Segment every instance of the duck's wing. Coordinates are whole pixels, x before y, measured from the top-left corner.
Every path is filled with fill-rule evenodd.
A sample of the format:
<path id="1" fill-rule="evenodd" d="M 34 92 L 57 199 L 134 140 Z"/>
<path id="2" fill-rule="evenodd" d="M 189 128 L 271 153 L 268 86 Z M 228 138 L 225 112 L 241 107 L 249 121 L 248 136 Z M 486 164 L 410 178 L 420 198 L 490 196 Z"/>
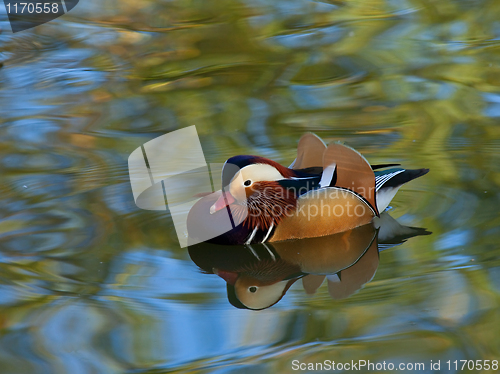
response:
<path id="1" fill-rule="evenodd" d="M 295 169 L 293 170 L 301 169 L 317 167 L 321 167 L 323 164 L 323 154 L 327 147 L 325 143 L 316 135 L 312 133 L 306 133 L 300 138 L 297 149 L 297 157 L 288 168 Z"/>
<path id="2" fill-rule="evenodd" d="M 429 169 L 421 168 L 423 169 L 408 170 L 401 168 L 394 168 L 375 172 L 377 205 L 379 212 L 383 212 L 387 207 L 401 186 L 410 181 L 428 173 Z"/>
<path id="3" fill-rule="evenodd" d="M 376 170 L 389 167 L 399 166 L 402 165 L 397 163 L 393 163 L 391 164 L 383 164 L 371 165 L 372 170 Z"/>
<path id="4" fill-rule="evenodd" d="M 376 202 L 376 188 L 375 175 L 368 161 L 357 151 L 347 146 L 337 143 L 332 143 L 328 145 L 323 157 L 323 167 L 324 169 L 320 183 L 321 187 L 338 187 L 347 189 L 352 191 L 364 199 L 376 213 L 377 217 L 379 214 Z"/>

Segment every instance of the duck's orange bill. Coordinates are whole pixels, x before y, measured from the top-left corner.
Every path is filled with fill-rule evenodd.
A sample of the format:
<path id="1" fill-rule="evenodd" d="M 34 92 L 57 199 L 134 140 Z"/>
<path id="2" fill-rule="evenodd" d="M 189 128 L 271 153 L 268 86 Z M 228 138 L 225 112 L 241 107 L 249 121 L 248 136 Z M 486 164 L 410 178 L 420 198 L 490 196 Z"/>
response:
<path id="1" fill-rule="evenodd" d="M 235 202 L 235 200 L 233 196 L 232 196 L 230 192 L 223 192 L 222 194 L 216 202 L 211 206 L 210 210 L 210 214 L 212 214 Z"/>
<path id="2" fill-rule="evenodd" d="M 238 277 L 238 273 L 237 272 L 225 271 L 214 268 L 213 271 L 214 273 L 223 279 L 229 284 L 234 286 Z"/>

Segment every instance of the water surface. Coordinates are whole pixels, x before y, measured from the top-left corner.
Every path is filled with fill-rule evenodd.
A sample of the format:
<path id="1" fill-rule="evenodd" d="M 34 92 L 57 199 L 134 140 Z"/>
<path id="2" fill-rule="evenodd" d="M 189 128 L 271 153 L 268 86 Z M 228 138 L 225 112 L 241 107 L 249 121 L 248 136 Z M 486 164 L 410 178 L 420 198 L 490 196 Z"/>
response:
<path id="1" fill-rule="evenodd" d="M 436 361 L 459 360 L 500 360 L 500 218 L 498 213 L 500 174 L 500 9 L 496 1 L 409 0 L 405 1 L 190 1 L 82 1 L 70 14 L 36 28 L 12 35 L 4 13 L 0 22 L 0 298 L 0 366 L 2 373 L 155 373 L 193 370 L 198 373 L 292 373 L 292 361 L 308 362 L 364 360 L 411 363 Z M 278 304 L 259 312 L 235 308 L 228 300 L 224 279 L 203 273 L 179 245 L 169 213 L 139 210 L 134 204 L 127 168 L 127 156 L 141 144 L 170 131 L 196 124 L 207 162 L 219 163 L 236 154 L 257 154 L 287 165 L 295 158 L 296 143 L 304 132 L 313 131 L 327 141 L 340 140 L 362 152 L 371 163 L 397 162 L 409 168 L 430 167 L 431 173 L 405 186 L 392 202 L 391 215 L 403 225 L 426 228 L 434 234 L 419 236 L 381 253 L 375 276 L 351 297 L 332 301 L 326 282 L 311 296 L 296 282 Z"/>

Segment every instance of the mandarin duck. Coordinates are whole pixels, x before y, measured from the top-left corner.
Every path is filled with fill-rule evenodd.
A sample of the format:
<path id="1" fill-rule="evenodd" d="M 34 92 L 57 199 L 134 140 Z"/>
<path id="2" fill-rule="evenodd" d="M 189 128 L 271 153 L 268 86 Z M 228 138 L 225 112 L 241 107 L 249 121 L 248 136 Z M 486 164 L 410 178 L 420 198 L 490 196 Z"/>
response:
<path id="1" fill-rule="evenodd" d="M 187 221 L 188 236 L 195 239 L 199 236 L 210 237 L 209 243 L 233 245 L 262 243 L 325 236 L 345 231 L 368 223 L 386 209 L 400 187 L 404 184 L 427 173 L 430 169 L 405 170 L 397 164 L 370 165 L 362 155 L 350 147 L 337 143 L 326 144 L 315 134 L 307 133 L 299 140 L 296 158 L 288 168 L 264 157 L 243 155 L 232 157 L 226 161 L 222 170 L 222 190 L 201 198 L 190 210 Z M 219 220 L 228 214 L 233 228 L 221 234 Z"/>
<path id="2" fill-rule="evenodd" d="M 385 212 L 371 223 L 340 233 L 327 236 L 297 240 L 239 246 L 225 246 L 202 243 L 189 247 L 188 251 L 191 258 L 205 273 L 217 275 L 226 281 L 229 302 L 236 307 L 255 310 L 265 309 L 279 302 L 294 283 L 301 278 L 305 292 L 312 295 L 327 278 L 329 295 L 334 299 L 345 298 L 357 291 L 366 283 L 372 279 L 378 266 L 378 251 L 403 243 L 410 237 L 430 234 L 426 229 L 402 226 Z"/>

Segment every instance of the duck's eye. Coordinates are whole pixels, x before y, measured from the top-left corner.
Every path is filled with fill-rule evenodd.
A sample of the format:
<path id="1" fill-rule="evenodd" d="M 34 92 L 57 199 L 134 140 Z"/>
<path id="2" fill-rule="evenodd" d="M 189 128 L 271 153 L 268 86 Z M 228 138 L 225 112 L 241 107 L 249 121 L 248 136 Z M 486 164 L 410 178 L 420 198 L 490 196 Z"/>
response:
<path id="1" fill-rule="evenodd" d="M 249 286 L 249 291 L 253 293 L 255 293 L 257 291 L 257 287 L 253 286 L 251 286 L 250 288 Z"/>
<path id="2" fill-rule="evenodd" d="M 244 186 L 249 186 L 253 183 L 252 182 L 251 180 L 247 180 L 244 182 Z"/>

